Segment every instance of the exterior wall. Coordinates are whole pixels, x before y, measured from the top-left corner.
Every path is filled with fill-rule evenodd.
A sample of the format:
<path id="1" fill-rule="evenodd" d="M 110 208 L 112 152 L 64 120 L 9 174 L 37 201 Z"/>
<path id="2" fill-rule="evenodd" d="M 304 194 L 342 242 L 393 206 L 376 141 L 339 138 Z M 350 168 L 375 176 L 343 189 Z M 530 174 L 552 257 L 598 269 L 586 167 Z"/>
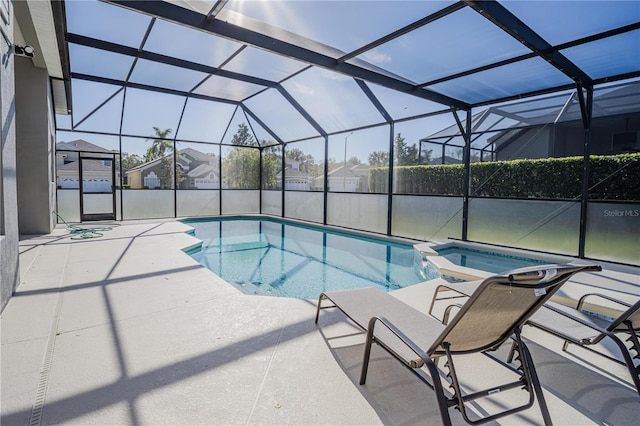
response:
<path id="1" fill-rule="evenodd" d="M 142 188 L 142 180 L 141 173 L 138 169 L 137 171 L 129 172 L 125 174 L 127 177 L 127 183 L 130 188 Z"/>
<path id="2" fill-rule="evenodd" d="M 159 180 L 162 175 L 162 165 L 159 161 L 158 163 L 152 166 L 142 169 L 133 171 L 128 173 L 128 184 L 130 189 L 141 189 L 146 187 L 145 178 L 151 177 L 151 174 L 154 173 Z"/>
<path id="3" fill-rule="evenodd" d="M 154 170 L 150 170 L 145 176 L 143 180 L 143 184 L 145 188 L 154 189 L 158 188 L 162 188 L 161 176 L 157 174 Z"/>
<path id="4" fill-rule="evenodd" d="M 563 122 L 536 127 L 532 129 L 517 140 L 498 152 L 498 160 L 505 160 L 519 158 L 536 158 L 582 156 L 584 148 L 584 132 L 581 121 L 575 121 Z M 612 138 L 615 133 L 630 132 L 640 132 L 640 116 L 630 114 L 621 116 L 601 117 L 593 119 L 591 129 L 590 155 L 612 155 L 619 154 L 623 152 L 612 145 Z M 630 151 L 637 151 L 639 144 Z"/>
<path id="5" fill-rule="evenodd" d="M 571 123 L 560 123 L 555 125 L 554 134 L 554 149 L 550 156 L 557 157 L 582 156 L 584 149 L 584 131 L 580 122 L 573 122 Z"/>
<path id="6" fill-rule="evenodd" d="M 497 152 L 497 160 L 503 160 L 520 159 L 525 158 L 530 159 L 547 158 L 552 155 L 552 134 L 553 126 L 548 126 L 540 130 L 535 129 L 526 133 L 522 138 L 524 140 L 517 140 L 511 143 Z"/>
<path id="7" fill-rule="evenodd" d="M 16 120 L 16 166 L 18 193 L 18 215 L 19 233 L 24 234 L 47 234 L 55 227 L 52 212 L 55 208 L 55 182 L 52 169 L 55 160 L 53 156 L 55 151 L 50 105 L 49 79 L 46 69 L 34 67 L 32 62 L 29 58 L 14 57 L 15 64 Z"/>
<path id="8" fill-rule="evenodd" d="M 187 179 L 179 185 L 179 187 L 186 186 L 187 189 L 218 189 L 220 186 L 220 181 L 219 176 L 212 172 L 208 175 L 204 177 L 197 178 Z"/>
<path id="9" fill-rule="evenodd" d="M 1 165 L 0 174 L 0 312 L 4 309 L 19 281 L 18 240 L 18 219 L 16 173 L 16 148 L 15 125 L 16 118 L 13 56 L 7 55 L 8 59 L 0 64 L 0 112 L 1 150 L 0 161 Z M 0 28 L 13 44 L 13 27 L 11 18 L 8 25 L 0 18 Z M 4 42 L 0 45 L 0 55 L 4 58 L 7 53 L 8 48 Z M 12 2 L 8 2 L 9 12 L 12 17 Z"/>

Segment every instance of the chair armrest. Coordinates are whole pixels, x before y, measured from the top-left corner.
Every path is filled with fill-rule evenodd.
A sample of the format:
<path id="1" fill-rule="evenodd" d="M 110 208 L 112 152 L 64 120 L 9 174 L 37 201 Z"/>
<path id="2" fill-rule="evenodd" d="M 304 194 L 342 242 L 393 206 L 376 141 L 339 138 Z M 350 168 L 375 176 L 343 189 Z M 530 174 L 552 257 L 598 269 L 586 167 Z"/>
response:
<path id="1" fill-rule="evenodd" d="M 450 314 L 452 309 L 455 308 L 461 309 L 463 305 L 461 304 L 451 304 L 446 307 L 443 315 L 442 322 L 445 325 L 447 325 L 449 321 Z"/>
<path id="2" fill-rule="evenodd" d="M 587 298 L 592 297 L 598 297 L 618 304 L 630 308 L 631 304 L 622 301 L 613 297 L 599 293 L 589 293 L 584 295 L 580 298 L 576 307 L 577 310 L 581 310 Z"/>
<path id="3" fill-rule="evenodd" d="M 384 317 L 372 317 L 369 322 L 368 333 L 375 339 L 375 325 L 378 321 L 385 327 L 413 352 L 416 354 L 419 361 L 415 359 L 409 360 L 405 360 L 406 364 L 412 368 L 419 368 L 426 363 L 428 356 L 424 350 L 420 348 L 402 332 Z M 388 344 L 384 346 L 398 358 L 403 358 L 396 352 L 391 349 Z M 384 342 L 380 341 L 378 342 L 382 343 Z"/>
<path id="4" fill-rule="evenodd" d="M 434 292 L 428 313 L 429 315 L 433 316 L 432 313 L 436 302 L 442 300 L 454 299 L 464 297 L 468 298 L 468 295 L 456 289 L 455 289 L 454 285 L 441 284 L 436 287 Z M 457 294 L 456 296 L 452 296 L 439 298 L 438 296 L 441 291 L 449 291 L 453 292 Z"/>

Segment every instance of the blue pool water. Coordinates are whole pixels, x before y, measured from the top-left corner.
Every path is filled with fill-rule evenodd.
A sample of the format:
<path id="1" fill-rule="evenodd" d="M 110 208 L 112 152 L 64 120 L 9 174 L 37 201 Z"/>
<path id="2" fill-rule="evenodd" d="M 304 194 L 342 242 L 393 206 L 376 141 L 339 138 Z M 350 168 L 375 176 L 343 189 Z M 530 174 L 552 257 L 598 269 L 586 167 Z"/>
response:
<path id="1" fill-rule="evenodd" d="M 447 247 L 449 248 L 436 249 L 439 255 L 444 257 L 448 260 L 457 265 L 483 271 L 494 273 L 500 273 L 514 269 L 531 266 L 542 265 L 550 262 L 517 256 L 490 252 L 463 247 Z"/>
<path id="2" fill-rule="evenodd" d="M 190 254 L 197 261 L 244 292 L 250 294 L 317 299 L 321 292 L 365 287 L 375 285 L 387 291 L 412 285 L 422 281 L 413 264 L 414 251 L 412 246 L 370 238 L 283 222 L 271 219 L 210 219 L 206 220 L 195 219 L 183 221 L 195 229 L 195 236 L 203 242 L 201 250 Z"/>

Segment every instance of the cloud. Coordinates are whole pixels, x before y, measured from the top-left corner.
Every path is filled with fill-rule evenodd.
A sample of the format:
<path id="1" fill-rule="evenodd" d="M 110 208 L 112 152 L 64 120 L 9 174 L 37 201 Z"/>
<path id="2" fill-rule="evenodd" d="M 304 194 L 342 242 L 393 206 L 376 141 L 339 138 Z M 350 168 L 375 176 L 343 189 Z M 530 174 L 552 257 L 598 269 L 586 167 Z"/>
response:
<path id="1" fill-rule="evenodd" d="M 378 65 L 388 64 L 392 62 L 391 56 L 387 53 L 372 51 L 368 51 L 363 54 L 364 59 L 371 63 Z"/>
<path id="2" fill-rule="evenodd" d="M 305 95 L 312 95 L 315 93 L 314 88 L 310 86 L 302 83 L 298 81 L 293 80 L 291 81 L 292 85 L 292 92 Z"/>

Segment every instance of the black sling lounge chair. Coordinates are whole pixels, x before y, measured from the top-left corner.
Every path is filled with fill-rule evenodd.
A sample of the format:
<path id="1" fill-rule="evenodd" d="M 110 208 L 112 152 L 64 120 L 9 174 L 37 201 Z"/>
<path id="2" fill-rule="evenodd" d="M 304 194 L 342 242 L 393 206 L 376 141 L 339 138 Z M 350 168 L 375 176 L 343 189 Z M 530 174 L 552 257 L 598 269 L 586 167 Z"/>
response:
<path id="1" fill-rule="evenodd" d="M 568 306 L 550 301 L 532 315 L 525 324 L 540 329 L 564 340 L 562 350 L 566 352 L 570 344 L 576 345 L 627 367 L 636 390 L 640 397 L 640 299 L 632 305 L 607 295 L 596 293 L 589 293 L 582 296 L 578 301 L 575 307 Z M 468 297 L 481 284 L 479 280 L 470 282 L 441 284 L 437 286 L 429 311 L 430 315 L 437 301 L 450 300 Z M 620 314 L 614 317 L 604 317 L 582 312 L 593 299 L 600 299 L 611 306 L 617 305 Z M 606 339 L 610 339 L 618 348 L 616 356 L 612 356 L 600 350 L 597 345 Z M 444 311 L 442 322 L 447 323 L 453 309 L 460 307 L 460 303 L 448 305 Z"/>
<path id="2" fill-rule="evenodd" d="M 547 303 L 544 308 L 536 312 L 529 320 L 527 324 L 548 332 L 564 340 L 563 351 L 567 350 L 569 344 L 574 344 L 584 348 L 621 364 L 627 367 L 637 391 L 640 395 L 640 365 L 635 364 L 640 362 L 640 299 L 632 305 L 601 294 L 592 293 L 584 295 L 580 298 L 575 308 L 551 302 Z M 623 312 L 615 318 L 608 319 L 586 314 L 582 312 L 585 303 L 594 298 L 601 298 L 615 303 L 625 308 Z M 593 348 L 593 347 L 608 337 L 618 347 L 621 358 L 614 358 Z"/>
<path id="3" fill-rule="evenodd" d="M 377 343 L 412 371 L 424 382 L 435 391 L 443 424 L 450 425 L 449 407 L 457 407 L 467 423 L 478 424 L 487 422 L 528 409 L 533 405 L 536 396 L 545 424 L 552 423 L 529 351 L 520 336 L 520 331 L 527 319 L 551 297 L 564 282 L 577 272 L 588 270 L 600 270 L 600 266 L 554 265 L 518 269 L 504 275 L 498 275 L 486 278 L 462 306 L 459 313 L 446 325 L 406 304 L 378 288 L 371 288 L 323 293 L 319 296 L 316 323 L 321 309 L 336 307 L 367 333 L 360 384 L 365 385 L 372 343 Z M 455 355 L 482 353 L 516 374 L 517 380 L 474 393 L 463 393 L 453 362 Z M 471 419 L 465 403 L 500 392 L 522 389 L 530 394 L 526 403 L 477 419 Z M 516 356 L 513 365 L 501 360 L 490 353 L 510 338 L 514 339 Z M 436 360 L 441 357 L 446 357 L 447 376 L 452 395 L 446 396 Z M 322 305 L 328 299 L 332 304 Z"/>

